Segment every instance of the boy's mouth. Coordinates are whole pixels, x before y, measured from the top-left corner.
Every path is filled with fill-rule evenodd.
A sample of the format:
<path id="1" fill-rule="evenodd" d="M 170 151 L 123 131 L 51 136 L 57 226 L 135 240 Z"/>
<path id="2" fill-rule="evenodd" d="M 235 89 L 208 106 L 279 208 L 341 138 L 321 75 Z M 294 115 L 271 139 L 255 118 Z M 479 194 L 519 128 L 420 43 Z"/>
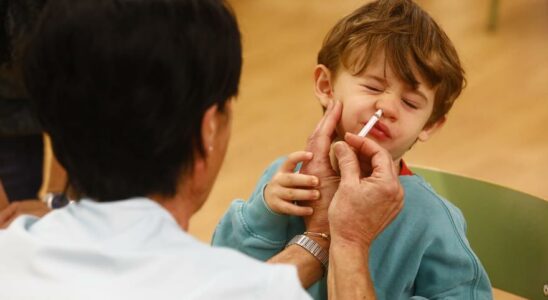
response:
<path id="1" fill-rule="evenodd" d="M 386 125 L 381 122 L 383 121 L 378 121 L 375 125 L 369 133 L 377 139 L 380 140 L 390 139 L 392 137 L 390 131 L 390 129 Z"/>

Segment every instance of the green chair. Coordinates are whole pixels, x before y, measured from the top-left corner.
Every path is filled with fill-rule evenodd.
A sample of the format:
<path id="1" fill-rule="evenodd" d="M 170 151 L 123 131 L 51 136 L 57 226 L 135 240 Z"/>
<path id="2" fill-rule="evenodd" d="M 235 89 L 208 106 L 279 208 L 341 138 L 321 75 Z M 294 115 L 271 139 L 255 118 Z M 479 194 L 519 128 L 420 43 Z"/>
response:
<path id="1" fill-rule="evenodd" d="M 412 170 L 429 182 L 438 193 L 461 209 L 467 221 L 467 235 L 473 249 L 480 259 L 487 272 L 494 287 L 530 299 L 548 299 L 546 292 L 548 281 L 548 201 L 498 185 L 437 170 L 416 166 L 412 166 Z"/>

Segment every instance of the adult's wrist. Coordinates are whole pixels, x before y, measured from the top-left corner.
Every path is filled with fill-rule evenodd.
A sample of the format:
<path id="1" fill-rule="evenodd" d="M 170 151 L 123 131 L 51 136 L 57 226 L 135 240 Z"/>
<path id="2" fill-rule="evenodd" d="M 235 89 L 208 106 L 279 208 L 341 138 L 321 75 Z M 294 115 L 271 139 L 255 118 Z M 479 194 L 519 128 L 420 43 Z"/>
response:
<path id="1" fill-rule="evenodd" d="M 371 245 L 371 242 L 361 238 L 351 239 L 353 238 L 342 237 L 335 233 L 335 234 L 331 235 L 331 241 L 330 246 L 338 250 L 342 249 L 346 249 L 348 251 L 354 251 L 362 253 L 368 253 Z"/>
<path id="2" fill-rule="evenodd" d="M 324 274 L 327 273 L 328 266 L 329 260 L 329 250 L 323 246 L 317 241 L 304 234 L 300 234 L 302 235 L 297 235 L 290 240 L 286 247 L 289 247 L 295 245 L 302 247 L 304 249 L 311 255 L 320 262 L 324 270 Z"/>
<path id="3" fill-rule="evenodd" d="M 329 262 L 328 287 L 329 299 L 376 299 L 375 292 L 369 269 L 369 249 L 364 251 L 359 243 L 338 239 L 334 239 L 331 244 Z"/>
<path id="4" fill-rule="evenodd" d="M 304 220 L 306 231 L 313 232 L 319 232 L 323 233 L 330 234 L 330 226 L 329 221 L 327 217 L 327 212 L 325 212 L 326 217 L 325 218 L 321 217 L 318 216 L 316 210 L 315 210 L 313 215 L 311 216 L 304 217 Z"/>
<path id="5" fill-rule="evenodd" d="M 305 234 L 306 236 L 320 245 L 321 247 L 327 251 L 329 251 L 331 243 L 331 241 L 330 239 L 326 239 L 318 236 L 314 236 L 309 234 Z"/>

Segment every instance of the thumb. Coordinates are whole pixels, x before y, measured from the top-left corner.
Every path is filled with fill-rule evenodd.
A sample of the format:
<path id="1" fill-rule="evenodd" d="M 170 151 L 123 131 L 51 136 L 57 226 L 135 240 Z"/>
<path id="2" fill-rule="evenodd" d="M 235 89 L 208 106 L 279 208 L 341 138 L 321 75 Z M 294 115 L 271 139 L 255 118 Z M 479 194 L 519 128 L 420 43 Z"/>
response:
<path id="1" fill-rule="evenodd" d="M 384 149 L 374 141 L 351 133 L 346 133 L 344 137 L 346 143 L 348 143 L 352 147 L 356 149 L 362 155 L 370 158 Z"/>
<path id="2" fill-rule="evenodd" d="M 337 158 L 341 176 L 341 182 L 359 180 L 360 176 L 360 169 L 358 160 L 354 152 L 347 143 L 341 141 L 336 143 L 334 148 L 336 157 Z"/>
<path id="3" fill-rule="evenodd" d="M 19 203 L 18 202 L 14 202 L 0 212 L 0 228 L 4 228 L 6 226 L 4 226 L 15 214 L 19 205 Z"/>
<path id="4" fill-rule="evenodd" d="M 359 155 L 363 158 L 368 158 L 371 162 L 371 166 L 373 170 L 373 174 L 381 176 L 385 174 L 389 174 L 394 173 L 394 170 L 392 158 L 389 152 L 374 141 L 370 139 L 360 137 L 354 134 L 348 133 L 345 136 L 345 141 L 351 146 L 357 149 Z"/>

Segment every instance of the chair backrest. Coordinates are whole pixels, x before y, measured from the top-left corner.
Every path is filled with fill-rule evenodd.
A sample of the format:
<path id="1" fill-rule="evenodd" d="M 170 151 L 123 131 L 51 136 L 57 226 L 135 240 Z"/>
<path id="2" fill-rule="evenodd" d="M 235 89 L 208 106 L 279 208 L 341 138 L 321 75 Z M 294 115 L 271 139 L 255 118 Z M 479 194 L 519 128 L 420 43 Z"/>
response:
<path id="1" fill-rule="evenodd" d="M 531 299 L 546 299 L 543 290 L 544 285 L 548 283 L 548 201 L 498 185 L 437 170 L 416 166 L 412 166 L 412 170 L 429 182 L 438 193 L 461 209 L 467 222 L 467 236 L 472 247 L 484 266 L 494 287 Z"/>

